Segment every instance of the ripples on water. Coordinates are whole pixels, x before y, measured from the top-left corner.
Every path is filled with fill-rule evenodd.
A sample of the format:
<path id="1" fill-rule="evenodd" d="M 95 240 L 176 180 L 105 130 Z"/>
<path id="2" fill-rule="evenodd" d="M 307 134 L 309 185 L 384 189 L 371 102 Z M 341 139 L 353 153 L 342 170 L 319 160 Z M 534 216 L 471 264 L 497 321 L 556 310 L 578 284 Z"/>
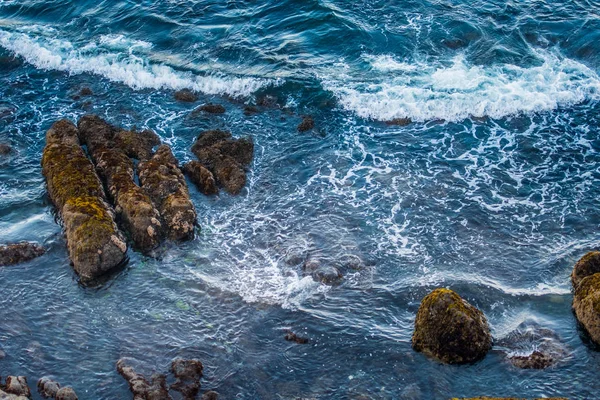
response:
<path id="1" fill-rule="evenodd" d="M 429 399 L 473 395 L 596 397 L 599 355 L 584 345 L 571 311 L 569 272 L 576 259 L 599 243 L 599 86 L 598 5 L 575 0 L 563 3 L 360 1 L 205 2 L 70 2 L 58 1 L 0 2 L 0 94 L 0 140 L 13 144 L 16 154 L 0 162 L 0 241 L 35 240 L 47 244 L 50 253 L 25 265 L 0 269 L 0 348 L 8 355 L 0 361 L 0 375 L 23 374 L 33 379 L 48 374 L 74 386 L 82 399 L 129 398 L 128 388 L 113 366 L 119 357 L 130 356 L 161 372 L 175 356 L 199 357 L 207 367 L 203 389 L 216 389 L 226 398 L 352 398 L 361 394 L 377 398 Z M 191 159 L 190 143 L 201 130 L 218 127 L 253 136 L 258 147 L 247 190 L 240 196 L 204 197 L 191 188 L 203 230 L 193 242 L 165 246 L 158 261 L 132 253 L 129 267 L 98 289 L 79 287 L 45 191 L 39 164 L 45 132 L 54 120 L 65 117 L 75 120 L 85 112 L 96 112 L 117 124 L 152 128 L 172 146 L 180 161 Z M 567 362 L 546 371 L 515 370 L 495 348 L 482 363 L 460 367 L 439 365 L 410 349 L 413 319 L 421 298 L 436 286 L 449 286 L 486 312 L 496 338 L 503 338 L 522 323 L 535 323 L 555 331 L 573 352 Z M 348 272 L 341 286 L 327 287 L 303 276 L 299 265 L 285 263 L 291 256 L 308 254 L 335 261 L 348 254 L 362 256 L 366 268 Z M 174 103 L 171 90 L 189 86 L 203 93 L 202 101 L 220 102 L 228 109 L 224 117 L 190 118 L 191 106 Z M 276 95 L 279 107 L 247 118 L 240 105 L 262 94 Z M 300 135 L 294 129 L 306 112 L 316 117 L 317 130 Z M 291 345 L 282 338 L 287 328 L 310 338 L 308 346 Z M 406 127 L 389 126 L 379 121 L 407 117 L 416 122 Z M 93 88 L 93 98 L 71 99 L 84 85 Z"/>

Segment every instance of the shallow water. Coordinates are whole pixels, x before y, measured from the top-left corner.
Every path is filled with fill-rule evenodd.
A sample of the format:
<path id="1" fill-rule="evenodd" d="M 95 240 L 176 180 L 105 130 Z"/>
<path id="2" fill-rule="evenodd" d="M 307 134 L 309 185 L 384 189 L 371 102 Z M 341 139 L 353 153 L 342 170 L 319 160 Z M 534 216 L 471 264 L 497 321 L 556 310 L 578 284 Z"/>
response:
<path id="1" fill-rule="evenodd" d="M 600 243 L 600 148 L 599 5 L 586 1 L 545 2 L 369 1 L 167 1 L 163 2 L 19 1 L 0 1 L 0 142 L 9 142 L 17 153 L 0 161 L 0 241 L 37 240 L 49 248 L 47 255 L 20 266 L 0 268 L 0 348 L 7 356 L 0 360 L 0 375 L 23 374 L 32 381 L 46 374 L 74 387 L 82 399 L 131 398 L 125 381 L 116 373 L 115 360 L 127 355 L 146 365 L 145 372 L 166 371 L 174 356 L 199 357 L 206 367 L 202 390 L 215 389 L 226 399 L 355 398 L 362 394 L 377 399 L 441 399 L 456 395 L 565 396 L 574 399 L 597 398 L 600 354 L 589 347 L 571 312 L 570 271 L 577 259 Z M 189 148 L 196 134 L 208 128 L 228 128 L 235 136 L 252 135 L 257 147 L 249 183 L 241 196 L 205 197 L 190 187 L 202 230 L 192 242 L 164 245 L 157 260 L 130 251 L 128 267 L 99 288 L 83 288 L 70 266 L 64 239 L 45 191 L 40 165 L 45 132 L 59 117 L 74 120 L 92 111 L 119 125 L 153 129 L 170 145 L 181 162 L 192 159 Z M 439 285 L 452 288 L 485 312 L 498 342 L 525 321 L 555 331 L 572 353 L 557 366 L 543 371 L 518 370 L 505 361 L 502 347 L 497 345 L 483 361 L 471 366 L 443 366 L 411 350 L 410 342 L 414 317 L 422 297 Z M 331 287 L 316 283 L 287 261 L 298 253 L 335 261 L 354 254 L 366 261 L 363 270 L 346 270 L 342 285 Z M 276 96 L 278 105 L 253 116 L 244 116 L 243 107 L 265 94 Z M 192 108 L 207 101 L 223 104 L 228 112 L 220 117 L 190 117 Z M 197 105 L 175 103 L 172 90 L 189 87 L 203 93 Z M 295 130 L 304 113 L 315 116 L 316 130 L 301 134 Z M 311 339 L 308 345 L 291 344 L 282 338 L 288 328 Z M 409 126 L 388 126 L 382 120 L 412 118 Z M 73 100 L 81 87 L 90 87 L 95 95 Z"/>

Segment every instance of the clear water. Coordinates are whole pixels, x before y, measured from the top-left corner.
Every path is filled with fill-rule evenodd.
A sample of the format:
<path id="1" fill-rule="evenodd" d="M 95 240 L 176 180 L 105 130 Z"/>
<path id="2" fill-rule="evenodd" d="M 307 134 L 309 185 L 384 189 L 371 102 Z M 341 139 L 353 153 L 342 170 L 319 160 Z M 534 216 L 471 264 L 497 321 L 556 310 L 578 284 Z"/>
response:
<path id="1" fill-rule="evenodd" d="M 75 388 L 81 399 L 130 399 L 126 383 L 115 371 L 115 360 L 128 355 L 147 365 L 147 371 L 166 371 L 174 356 L 198 357 L 206 364 L 203 389 L 216 389 L 225 399 L 350 399 L 363 395 L 378 399 L 440 399 L 456 396 L 567 396 L 573 399 L 597 398 L 600 354 L 587 345 L 571 311 L 570 270 L 577 259 L 600 243 L 600 147 L 599 130 L 600 4 L 590 1 L 366 1 L 102 1 L 4 1 L 0 2 L 0 141 L 12 144 L 17 153 L 0 161 L 0 242 L 31 240 L 47 244 L 48 254 L 23 265 L 0 268 L 0 347 L 7 357 L 0 359 L 0 375 L 25 374 L 31 381 L 48 374 Z M 57 118 L 76 119 L 87 112 L 95 112 L 116 124 L 154 129 L 174 150 L 180 161 L 193 159 L 188 147 L 203 129 L 222 128 L 253 137 L 258 148 L 247 188 L 240 196 L 205 197 L 191 187 L 202 230 L 193 242 L 163 247 L 161 259 L 149 259 L 131 251 L 129 267 L 99 288 L 81 288 L 69 263 L 64 241 L 45 193 L 40 164 L 45 132 Z M 422 296 L 438 286 L 451 287 L 486 313 L 496 340 L 501 340 L 523 322 L 534 322 L 557 333 L 572 353 L 557 366 L 543 371 L 517 370 L 505 361 L 503 349 L 497 345 L 483 361 L 471 366 L 443 366 L 410 349 L 413 319 Z M 332 261 L 350 253 L 365 259 L 365 269 L 347 272 L 341 286 L 328 287 L 303 276 L 300 266 L 285 263 L 290 255 L 307 253 Z M 172 91 L 188 86 L 202 93 L 199 104 L 210 101 L 225 105 L 227 113 L 221 117 L 191 118 L 192 105 L 174 102 Z M 243 105 L 266 93 L 277 97 L 280 107 L 250 117 L 243 115 Z M 301 135 L 295 130 L 304 113 L 315 116 L 316 130 Z M 282 339 L 287 328 L 311 339 L 308 345 L 294 345 Z M 410 126 L 387 126 L 382 120 L 412 118 Z M 91 87 L 95 96 L 72 100 L 81 87 Z"/>

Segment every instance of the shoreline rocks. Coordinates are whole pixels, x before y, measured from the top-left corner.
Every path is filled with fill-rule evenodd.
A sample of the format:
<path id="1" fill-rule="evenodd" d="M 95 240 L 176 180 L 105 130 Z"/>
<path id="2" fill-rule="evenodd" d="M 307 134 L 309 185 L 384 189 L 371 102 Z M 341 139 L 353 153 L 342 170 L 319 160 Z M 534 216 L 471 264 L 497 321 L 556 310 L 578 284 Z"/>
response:
<path id="1" fill-rule="evenodd" d="M 25 262 L 41 256 L 46 252 L 45 248 L 35 243 L 25 242 L 13 243 L 15 244 L 0 245 L 0 266 L 4 266 L 13 265 Z"/>
<path id="2" fill-rule="evenodd" d="M 152 375 L 150 382 L 144 376 L 136 372 L 131 366 L 127 365 L 127 361 L 124 359 L 120 359 L 117 363 L 117 372 L 128 382 L 130 389 L 134 396 L 134 400 L 172 400 L 172 399 L 168 392 L 166 385 L 166 379 L 164 375 L 156 374 Z"/>
<path id="3" fill-rule="evenodd" d="M 46 144 L 42 158 L 42 170 L 47 183 L 49 196 L 57 208 L 62 219 L 66 235 L 69 254 L 75 269 L 84 281 L 92 280 L 119 266 L 125 259 L 127 247 L 124 237 L 115 224 L 113 211 L 107 203 L 103 188 L 92 163 L 83 152 L 78 139 L 78 131 L 74 124 L 66 120 L 59 120 L 46 132 Z"/>
<path id="4" fill-rule="evenodd" d="M 414 350 L 436 358 L 445 363 L 454 364 L 471 363 L 483 359 L 492 346 L 492 339 L 489 327 L 486 319 L 482 312 L 470 304 L 453 291 L 448 289 L 441 288 L 435 290 L 426 296 L 422 301 L 415 320 L 415 328 L 412 340 L 412 345 Z"/>
<path id="5" fill-rule="evenodd" d="M 574 267 L 571 277 L 574 290 L 573 308 L 576 318 L 595 344 L 600 346 L 600 252 L 595 251 L 586 254 L 578 261 Z"/>
<path id="6" fill-rule="evenodd" d="M 45 398 L 52 398 L 58 400 L 79 400 L 75 392 L 72 388 L 67 386 L 61 388 L 59 383 L 54 381 L 47 377 L 42 377 L 37 384 L 38 392 Z"/>

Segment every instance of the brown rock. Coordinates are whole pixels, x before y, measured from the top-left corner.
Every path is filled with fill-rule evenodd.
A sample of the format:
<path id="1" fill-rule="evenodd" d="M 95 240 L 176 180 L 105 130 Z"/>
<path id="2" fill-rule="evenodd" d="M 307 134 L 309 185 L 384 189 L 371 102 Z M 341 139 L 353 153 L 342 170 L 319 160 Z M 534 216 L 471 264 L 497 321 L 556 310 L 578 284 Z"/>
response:
<path id="1" fill-rule="evenodd" d="M 59 389 L 56 395 L 55 399 L 58 400 L 78 400 L 78 398 L 74 390 L 70 387 L 64 387 L 60 389 Z"/>
<path id="2" fill-rule="evenodd" d="M 543 353 L 539 351 L 534 351 L 533 353 L 527 356 L 514 356 L 510 358 L 511 363 L 515 366 L 519 368 L 526 369 L 544 369 L 553 365 L 555 361 L 550 355 Z"/>
<path id="3" fill-rule="evenodd" d="M 89 96 L 93 95 L 93 92 L 89 87 L 85 87 L 81 89 L 78 94 L 80 95 L 78 96 Z"/>
<path id="4" fill-rule="evenodd" d="M 411 124 L 412 122 L 413 121 L 409 118 L 398 118 L 388 121 L 386 121 L 386 124 L 392 126 L 407 126 Z"/>
<path id="5" fill-rule="evenodd" d="M 4 389 L 5 393 L 12 394 L 19 396 L 24 396 L 30 399 L 31 395 L 31 392 L 28 386 L 26 377 L 22 376 L 8 376 L 6 379 L 6 383 Z"/>
<path id="6" fill-rule="evenodd" d="M 191 161 L 183 166 L 183 171 L 198 188 L 203 194 L 207 195 L 211 195 L 218 194 L 218 189 L 213 174 L 207 169 L 198 161 Z"/>
<path id="7" fill-rule="evenodd" d="M 258 114 L 260 111 L 257 107 L 250 105 L 244 107 L 244 113 L 246 116 L 250 116 L 256 114 Z"/>
<path id="8" fill-rule="evenodd" d="M 298 126 L 297 128 L 299 132 L 305 132 L 313 129 L 315 125 L 313 118 L 310 116 L 304 116 L 302 121 Z"/>
<path id="9" fill-rule="evenodd" d="M 35 243 L 23 242 L 20 243 L 4 245 L 0 246 L 0 266 L 12 265 L 28 261 L 44 254 L 46 250 L 41 246 Z"/>
<path id="10" fill-rule="evenodd" d="M 196 360 L 175 359 L 171 365 L 171 370 L 176 378 L 176 382 L 171 387 L 172 390 L 178 391 L 183 394 L 184 399 L 189 400 L 195 399 L 200 389 L 200 382 L 203 372 L 203 366 L 201 362 Z"/>
<path id="11" fill-rule="evenodd" d="M 7 155 L 11 153 L 12 153 L 13 150 L 12 147 L 7 144 L 4 143 L 0 143 L 0 155 Z"/>
<path id="12" fill-rule="evenodd" d="M 115 146 L 124 151 L 127 156 L 140 160 L 147 160 L 153 156 L 153 148 L 161 144 L 160 138 L 157 134 L 150 130 L 146 130 L 139 132 L 132 130 L 120 130 L 115 137 Z"/>
<path id="13" fill-rule="evenodd" d="M 211 114 L 222 114 L 226 112 L 226 110 L 223 105 L 217 104 L 208 103 L 203 105 L 199 107 L 195 110 L 192 112 L 196 114 L 200 112 L 203 112 Z"/>
<path id="14" fill-rule="evenodd" d="M 60 384 L 54 381 L 47 377 L 42 377 L 37 384 L 38 392 L 45 398 L 55 398 L 60 388 Z"/>
<path id="15" fill-rule="evenodd" d="M 177 101 L 184 102 L 194 102 L 198 100 L 198 98 L 196 94 L 190 90 L 188 89 L 185 89 L 177 91 L 174 93 L 174 97 Z"/>

